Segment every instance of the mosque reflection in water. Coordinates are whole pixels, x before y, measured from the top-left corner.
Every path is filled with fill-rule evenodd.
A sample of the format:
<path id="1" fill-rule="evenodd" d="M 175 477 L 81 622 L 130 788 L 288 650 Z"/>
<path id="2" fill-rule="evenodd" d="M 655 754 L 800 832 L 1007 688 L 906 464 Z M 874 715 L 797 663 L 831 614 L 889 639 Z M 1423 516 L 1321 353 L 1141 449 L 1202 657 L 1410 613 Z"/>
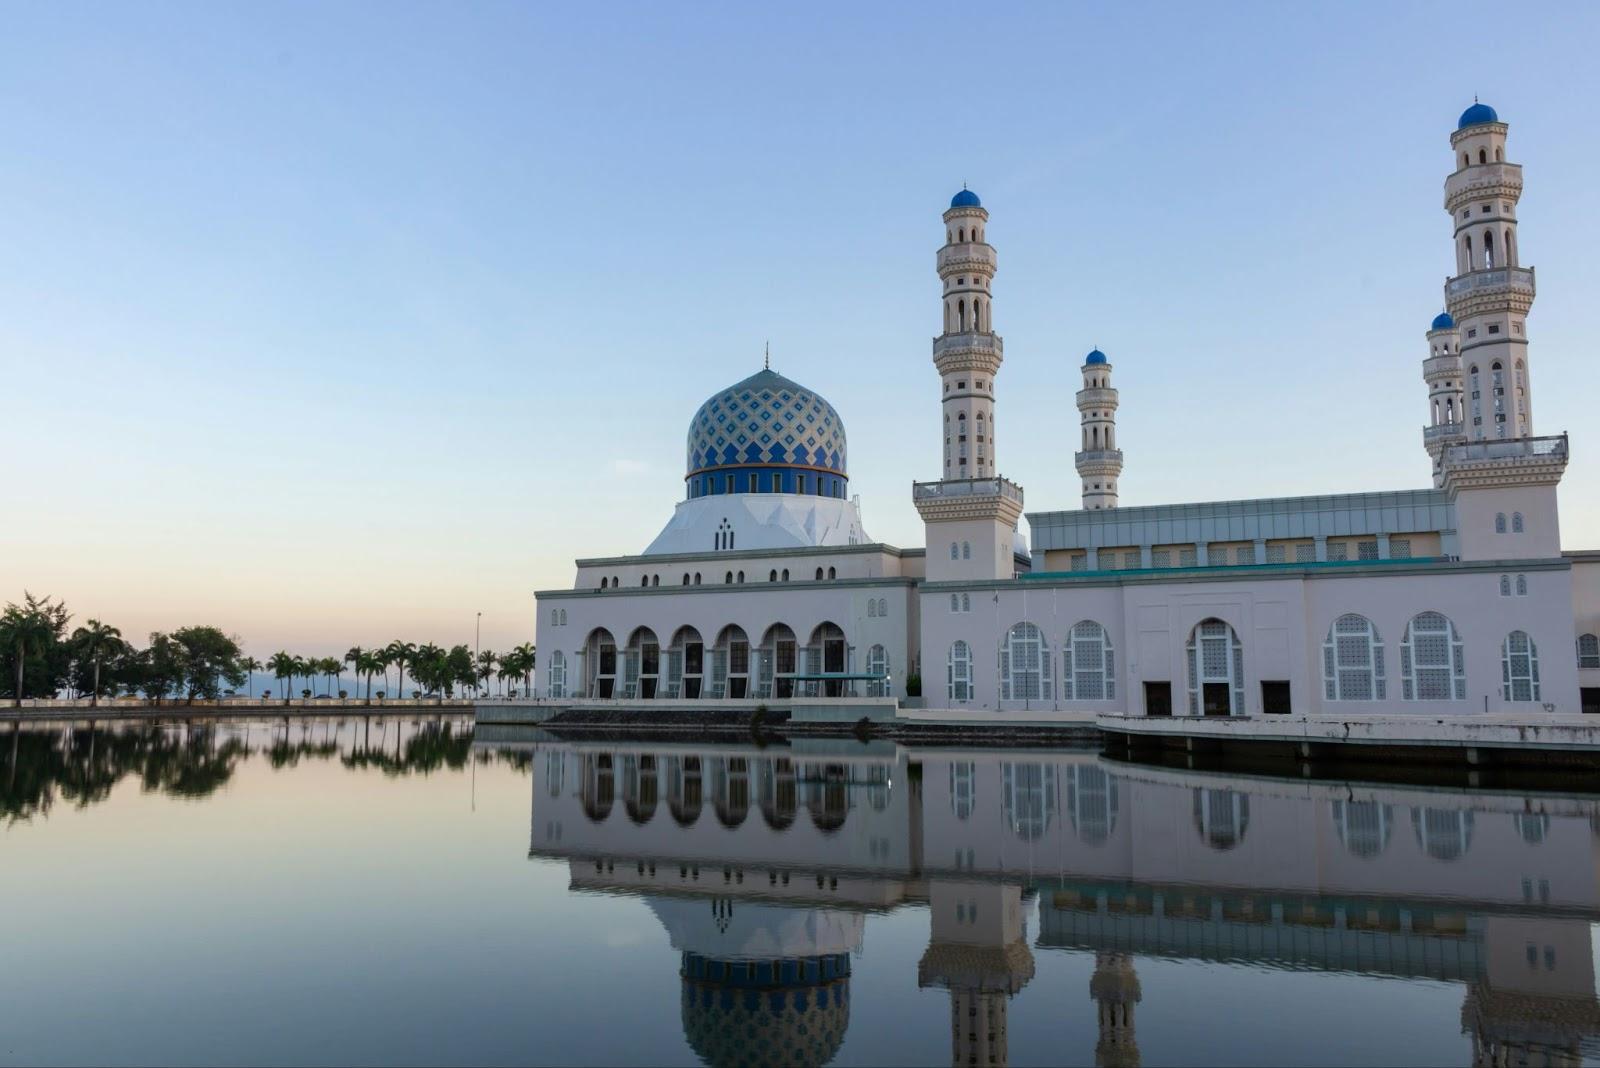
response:
<path id="1" fill-rule="evenodd" d="M 931 928 L 915 981 L 948 992 L 953 1065 L 1006 1065 L 1008 1003 L 1034 976 L 1036 954 L 1062 950 L 1094 954 L 1088 991 L 1098 1021 L 1097 1065 L 1139 1065 L 1140 959 L 1155 958 L 1447 981 L 1464 986 L 1460 1023 L 1474 1064 L 1576 1064 L 1600 1051 L 1590 926 L 1600 912 L 1600 818 L 1595 800 L 1455 793 L 1423 788 L 1253 780 L 1106 763 L 1091 753 L 906 749 L 894 745 L 814 740 L 780 748 L 626 743 L 541 743 L 533 747 L 532 856 L 567 860 L 573 890 L 641 896 L 664 926 L 680 959 L 682 1022 L 691 1047 L 709 1064 L 825 1064 L 838 1052 L 849 1025 L 851 961 L 863 948 L 866 915 L 908 905 L 927 906 Z"/>

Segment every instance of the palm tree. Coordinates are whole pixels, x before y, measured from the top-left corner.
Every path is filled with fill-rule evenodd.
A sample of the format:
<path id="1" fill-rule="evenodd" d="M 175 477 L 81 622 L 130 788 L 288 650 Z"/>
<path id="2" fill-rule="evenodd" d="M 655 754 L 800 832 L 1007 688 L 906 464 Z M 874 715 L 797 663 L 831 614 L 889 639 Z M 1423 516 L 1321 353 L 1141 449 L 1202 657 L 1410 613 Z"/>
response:
<path id="1" fill-rule="evenodd" d="M 476 675 L 473 686 L 475 693 L 478 689 L 478 680 L 481 680 L 485 688 L 492 677 L 499 660 L 498 656 L 491 650 L 482 650 L 476 657 Z"/>
<path id="2" fill-rule="evenodd" d="M 359 680 L 361 670 L 359 666 L 362 657 L 366 655 L 366 650 L 359 646 L 352 646 L 344 656 L 344 662 L 350 665 L 353 672 L 357 674 Z"/>
<path id="3" fill-rule="evenodd" d="M 316 662 L 319 670 L 324 677 L 329 688 L 327 692 L 330 697 L 335 693 L 335 677 L 342 679 L 343 663 L 336 657 L 323 657 Z"/>
<path id="4" fill-rule="evenodd" d="M 366 682 L 366 702 L 370 705 L 371 693 L 371 681 L 372 675 L 383 670 L 385 662 L 380 651 L 362 651 L 357 658 L 355 665 L 356 672 L 364 677 Z"/>
<path id="5" fill-rule="evenodd" d="M 0 618 L 0 641 L 15 649 L 16 662 L 15 691 L 15 705 L 20 707 L 23 696 L 25 667 L 29 650 L 38 656 L 48 647 L 57 634 L 51 623 L 53 607 L 48 597 L 41 601 L 25 591 L 25 607 L 9 604 Z M 66 612 L 62 608 L 59 613 L 64 617 Z M 64 626 L 66 619 L 62 618 L 60 623 Z"/>
<path id="6" fill-rule="evenodd" d="M 298 666 L 296 658 L 287 652 L 280 650 L 269 658 L 265 666 L 273 672 L 275 678 L 279 680 L 283 687 L 283 696 L 286 703 L 289 697 L 289 684 Z"/>
<path id="7" fill-rule="evenodd" d="M 125 646 L 119 629 L 90 618 L 73 633 L 71 640 L 80 650 L 80 655 L 91 659 L 93 666 L 93 681 L 91 706 L 97 706 L 101 690 L 100 679 L 102 659 L 108 654 L 116 652 Z"/>
<path id="8" fill-rule="evenodd" d="M 405 667 L 407 663 L 413 663 L 418 654 L 418 647 L 412 643 L 395 640 L 386 647 L 385 654 L 389 661 L 397 666 L 397 682 L 395 691 L 397 695 L 402 694 L 405 674 Z"/>
<path id="9" fill-rule="evenodd" d="M 294 668 L 293 677 L 304 677 L 307 681 L 308 686 L 314 686 L 315 658 L 296 656 L 294 660 Z"/>
<path id="10" fill-rule="evenodd" d="M 263 669 L 266 665 L 254 657 L 242 657 L 238 662 L 239 668 L 246 673 L 246 681 L 244 685 L 245 696 L 250 696 L 252 674 Z"/>
<path id="11" fill-rule="evenodd" d="M 513 650 L 521 670 L 524 683 L 524 697 L 532 697 L 532 677 L 535 669 L 536 655 L 536 647 L 530 643 L 523 643 Z"/>

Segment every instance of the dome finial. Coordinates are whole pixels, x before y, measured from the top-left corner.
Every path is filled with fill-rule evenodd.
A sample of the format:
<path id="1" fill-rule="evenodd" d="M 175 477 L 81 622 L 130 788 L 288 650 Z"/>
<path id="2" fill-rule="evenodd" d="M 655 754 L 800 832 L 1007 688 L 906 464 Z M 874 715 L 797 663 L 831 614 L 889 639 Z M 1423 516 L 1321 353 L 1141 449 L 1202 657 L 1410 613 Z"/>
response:
<path id="1" fill-rule="evenodd" d="M 770 341 L 765 342 L 764 359 L 764 370 L 770 370 Z"/>

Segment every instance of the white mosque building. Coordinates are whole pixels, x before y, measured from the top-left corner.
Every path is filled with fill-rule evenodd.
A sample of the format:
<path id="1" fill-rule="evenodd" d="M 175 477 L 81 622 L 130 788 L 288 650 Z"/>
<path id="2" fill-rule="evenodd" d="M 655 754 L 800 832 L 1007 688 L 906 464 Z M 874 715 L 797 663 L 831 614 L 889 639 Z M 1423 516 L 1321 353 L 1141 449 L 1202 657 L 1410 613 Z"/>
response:
<path id="1" fill-rule="evenodd" d="M 873 540 L 849 491 L 847 436 L 839 411 L 814 390 L 766 368 L 707 399 L 689 423 L 684 501 L 641 554 L 578 560 L 574 588 L 538 592 L 539 696 L 570 701 L 780 702 L 800 697 L 905 697 L 908 678 L 919 678 L 925 706 L 993 712 L 1042 709 L 1151 715 L 1330 714 L 1344 712 L 1600 711 L 1600 552 L 1561 553 L 1556 489 L 1568 459 L 1567 437 L 1535 435 L 1527 317 L 1535 294 L 1535 272 L 1521 263 L 1516 214 L 1522 167 L 1505 159 L 1507 126 L 1490 106 L 1474 103 L 1451 134 L 1453 169 L 1444 183 L 1457 257 L 1422 362 L 1430 415 L 1422 439 L 1432 463 L 1431 486 L 1414 490 L 1118 508 L 1123 456 L 1117 443 L 1112 362 L 1098 349 L 1085 357 L 1076 401 L 1081 420 L 1081 508 L 1025 513 L 1023 488 L 1002 475 L 998 418 L 1003 347 L 991 310 L 997 251 L 985 239 L 989 214 L 974 192 L 962 189 L 943 214 L 944 243 L 937 252 L 943 331 L 932 341 L 945 441 L 939 477 L 911 488 L 926 531 L 924 546 L 902 549 Z M 1031 547 L 1018 527 L 1026 513 Z"/>

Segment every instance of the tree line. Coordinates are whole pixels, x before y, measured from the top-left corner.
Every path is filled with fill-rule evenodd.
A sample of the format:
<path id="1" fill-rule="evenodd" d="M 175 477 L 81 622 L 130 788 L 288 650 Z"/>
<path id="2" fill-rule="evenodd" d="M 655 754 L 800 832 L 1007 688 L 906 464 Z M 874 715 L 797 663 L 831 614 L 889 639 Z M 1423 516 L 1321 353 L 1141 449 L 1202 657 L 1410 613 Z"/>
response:
<path id="1" fill-rule="evenodd" d="M 240 638 L 210 625 L 184 626 L 169 632 L 152 632 L 142 648 L 125 639 L 119 628 L 91 618 L 69 631 L 72 615 L 62 602 L 25 593 L 23 603 L 8 603 L 0 618 L 0 696 L 19 704 L 24 698 L 87 697 L 97 704 L 104 697 L 142 696 L 158 704 L 165 699 L 212 701 L 244 691 L 253 672 L 268 671 L 277 682 L 278 696 L 287 701 L 296 691 L 305 700 L 320 696 L 351 696 L 342 686 L 347 670 L 365 685 L 364 699 L 372 700 L 374 675 L 384 679 L 376 697 L 388 697 L 389 670 L 394 668 L 394 697 L 402 696 L 408 675 L 414 697 L 501 694 L 532 693 L 536 648 L 527 642 L 502 655 L 486 649 L 476 654 L 462 643 L 447 650 L 433 643 L 418 644 L 396 640 L 380 648 L 351 647 L 342 657 L 307 657 L 281 650 L 263 661 L 244 653 Z"/>

